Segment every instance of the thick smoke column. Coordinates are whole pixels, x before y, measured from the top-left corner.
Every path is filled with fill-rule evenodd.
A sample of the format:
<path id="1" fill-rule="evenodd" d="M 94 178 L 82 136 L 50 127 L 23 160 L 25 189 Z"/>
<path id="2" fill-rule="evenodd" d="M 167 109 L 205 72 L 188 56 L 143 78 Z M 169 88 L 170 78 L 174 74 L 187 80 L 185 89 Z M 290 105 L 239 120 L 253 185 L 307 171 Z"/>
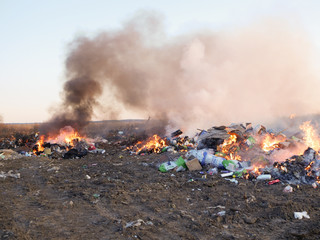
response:
<path id="1" fill-rule="evenodd" d="M 63 97 L 63 105 L 50 121 L 56 129 L 69 124 L 81 129 L 92 117 L 95 109 L 102 108 L 108 113 L 100 117 L 105 119 L 123 116 L 126 111 L 138 113 L 145 118 L 149 116 L 168 120 L 169 126 L 192 130 L 208 127 L 217 124 L 246 121 L 269 121 L 276 117 L 288 115 L 292 113 L 304 114 L 316 112 L 319 102 L 316 92 L 318 86 L 311 62 L 311 49 L 302 30 L 291 29 L 289 24 L 269 21 L 235 31 L 215 33 L 208 31 L 171 38 L 166 36 L 160 20 L 151 14 L 139 16 L 124 24 L 123 28 L 117 31 L 103 32 L 94 37 L 80 37 L 74 40 L 66 61 L 66 72 L 67 80 L 64 86 Z"/>
<path id="2" fill-rule="evenodd" d="M 90 77 L 85 74 L 77 76 L 75 76 L 65 83 L 64 88 L 64 103 L 62 107 L 63 111 L 55 115 L 51 121 L 51 126 L 50 131 L 56 131 L 65 126 L 71 125 L 78 129 L 80 129 L 88 123 L 91 119 L 93 112 L 93 108 L 96 104 L 95 98 L 100 95 L 102 91 L 100 83 L 91 79 Z"/>

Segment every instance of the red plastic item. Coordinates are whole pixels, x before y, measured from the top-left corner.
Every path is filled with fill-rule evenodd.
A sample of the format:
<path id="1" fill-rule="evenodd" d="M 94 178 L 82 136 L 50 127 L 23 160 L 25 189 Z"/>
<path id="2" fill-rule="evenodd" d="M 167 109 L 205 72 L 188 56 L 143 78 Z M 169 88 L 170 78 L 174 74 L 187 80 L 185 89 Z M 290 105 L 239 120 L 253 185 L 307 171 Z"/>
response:
<path id="1" fill-rule="evenodd" d="M 95 150 L 97 148 L 95 146 L 91 145 L 90 145 L 88 149 L 88 150 L 92 151 L 90 150 Z"/>
<path id="2" fill-rule="evenodd" d="M 278 179 L 270 181 L 267 183 L 270 185 L 276 184 L 274 183 L 279 183 L 281 181 Z"/>

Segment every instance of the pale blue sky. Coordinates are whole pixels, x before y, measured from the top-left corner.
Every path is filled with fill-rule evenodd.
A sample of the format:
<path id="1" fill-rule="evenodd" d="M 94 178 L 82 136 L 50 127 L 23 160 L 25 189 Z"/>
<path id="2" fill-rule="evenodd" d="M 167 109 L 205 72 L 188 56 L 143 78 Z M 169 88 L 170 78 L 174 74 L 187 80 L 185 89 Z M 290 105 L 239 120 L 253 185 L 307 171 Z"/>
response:
<path id="1" fill-rule="evenodd" d="M 292 21 L 302 26 L 310 36 L 311 41 L 319 48 L 320 36 L 320 1 L 276 0 L 217 0 L 174 0 L 168 1 L 126 0 L 49 0 L 45 1 L 35 0 L 0 0 L 0 80 L 1 84 L 0 101 L 0 112 L 5 122 L 42 122 L 49 118 L 48 108 L 61 100 L 59 96 L 63 84 L 64 60 L 66 55 L 68 43 L 76 36 L 80 34 L 93 35 L 101 31 L 120 28 L 121 24 L 140 10 L 152 10 L 162 14 L 168 35 L 176 35 L 201 28 L 209 28 L 213 30 L 230 29 L 247 25 L 262 18 L 276 16 Z"/>

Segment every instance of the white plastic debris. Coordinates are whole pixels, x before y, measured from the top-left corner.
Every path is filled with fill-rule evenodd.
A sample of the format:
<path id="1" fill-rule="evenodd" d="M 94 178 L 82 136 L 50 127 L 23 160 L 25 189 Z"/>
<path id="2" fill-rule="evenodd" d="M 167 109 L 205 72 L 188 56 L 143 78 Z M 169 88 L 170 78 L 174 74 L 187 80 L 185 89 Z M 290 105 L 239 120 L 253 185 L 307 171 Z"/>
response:
<path id="1" fill-rule="evenodd" d="M 186 155 L 187 158 L 191 156 L 193 156 L 198 159 L 202 166 L 203 165 L 210 165 L 213 167 L 224 167 L 222 163 L 225 159 L 225 158 L 215 156 L 213 150 L 211 149 L 203 149 L 199 150 L 190 150 Z"/>
<path id="2" fill-rule="evenodd" d="M 221 211 L 216 214 L 219 216 L 225 216 L 226 212 L 227 211 Z"/>
<path id="3" fill-rule="evenodd" d="M 6 177 L 10 177 L 18 179 L 20 178 L 20 173 L 13 174 L 12 172 L 14 171 L 11 170 L 7 173 L 6 173 L 2 171 L 0 173 L 0 177 L 5 179 Z"/>
<path id="4" fill-rule="evenodd" d="M 263 175 L 259 175 L 257 178 L 257 180 L 270 180 L 271 179 L 271 175 L 269 174 L 261 174 Z"/>
<path id="5" fill-rule="evenodd" d="M 238 181 L 236 179 L 232 178 L 233 179 L 224 179 L 227 180 L 236 184 L 238 184 Z"/>
<path id="6" fill-rule="evenodd" d="M 213 209 L 211 208 L 215 209 L 218 208 L 225 209 L 225 206 L 217 205 L 218 206 L 210 207 L 206 207 L 209 209 Z"/>
<path id="7" fill-rule="evenodd" d="M 221 177 L 229 177 L 233 175 L 233 172 L 228 172 L 230 173 L 225 173 L 221 174 Z"/>
<path id="8" fill-rule="evenodd" d="M 85 178 L 86 179 L 88 180 L 92 178 L 88 175 L 86 175 Z"/>
<path id="9" fill-rule="evenodd" d="M 294 217 L 297 219 L 302 219 L 304 216 L 304 218 L 308 218 L 309 220 L 310 216 L 306 213 L 308 212 L 305 211 L 301 212 L 294 212 Z"/>
<path id="10" fill-rule="evenodd" d="M 283 191 L 284 192 L 288 193 L 293 192 L 293 188 L 289 185 L 285 187 Z"/>
<path id="11" fill-rule="evenodd" d="M 96 153 L 104 154 L 106 151 L 103 149 L 95 149 L 93 150 L 89 150 L 88 152 L 93 153 L 97 154 Z"/>
<path id="12" fill-rule="evenodd" d="M 60 170 L 60 167 L 56 166 L 53 167 L 47 170 L 48 172 L 52 171 L 56 171 Z"/>
<path id="13" fill-rule="evenodd" d="M 138 220 L 130 222 L 126 224 L 125 228 L 134 227 L 141 226 L 142 224 L 142 223 L 146 225 L 152 225 L 154 224 L 150 221 L 145 222 L 144 220 L 140 219 L 138 219 Z"/>

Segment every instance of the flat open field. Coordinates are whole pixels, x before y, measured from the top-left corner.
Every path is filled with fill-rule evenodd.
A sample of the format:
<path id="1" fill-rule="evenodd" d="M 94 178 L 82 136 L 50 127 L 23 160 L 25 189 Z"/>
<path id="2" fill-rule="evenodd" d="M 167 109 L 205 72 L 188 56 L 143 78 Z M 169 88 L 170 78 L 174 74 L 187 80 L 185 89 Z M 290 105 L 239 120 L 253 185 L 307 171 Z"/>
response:
<path id="1" fill-rule="evenodd" d="M 176 157 L 183 153 L 171 154 L 130 155 L 115 137 L 107 143 L 98 145 L 107 151 L 103 154 L 90 154 L 80 159 L 52 159 L 45 157 L 24 157 L 12 160 L 0 160 L 0 171 L 7 172 L 11 170 L 15 173 L 20 173 L 20 178 L 0 178 L 0 239 L 320 239 L 320 190 L 308 185 L 292 186 L 294 190 L 291 194 L 282 192 L 286 185 L 280 184 L 269 185 L 262 181 L 252 181 L 238 178 L 239 184 L 232 183 L 216 175 L 206 177 L 197 171 L 160 173 L 156 167 L 168 157 Z M 311 219 L 294 219 L 294 212 L 307 211 Z M 120 125 L 115 130 L 130 127 L 135 129 L 136 125 Z M 106 130 L 100 132 L 107 137 Z"/>

